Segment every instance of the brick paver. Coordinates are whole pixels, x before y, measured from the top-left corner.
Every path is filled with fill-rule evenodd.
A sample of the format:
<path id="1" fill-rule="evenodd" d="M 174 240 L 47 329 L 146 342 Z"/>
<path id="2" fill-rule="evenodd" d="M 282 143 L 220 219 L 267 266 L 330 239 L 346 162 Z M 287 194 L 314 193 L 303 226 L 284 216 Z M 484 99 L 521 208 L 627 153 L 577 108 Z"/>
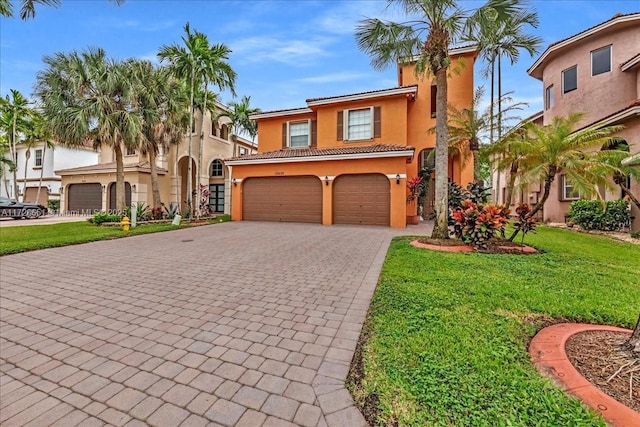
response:
<path id="1" fill-rule="evenodd" d="M 366 424 L 343 385 L 390 239 L 397 234 L 425 234 L 425 229 L 392 230 L 382 227 L 334 226 L 245 222 L 224 224 L 32 252 L 3 257 L 0 278 L 0 420 L 3 425 L 65 426 L 118 425 L 251 425 L 356 426 Z"/>

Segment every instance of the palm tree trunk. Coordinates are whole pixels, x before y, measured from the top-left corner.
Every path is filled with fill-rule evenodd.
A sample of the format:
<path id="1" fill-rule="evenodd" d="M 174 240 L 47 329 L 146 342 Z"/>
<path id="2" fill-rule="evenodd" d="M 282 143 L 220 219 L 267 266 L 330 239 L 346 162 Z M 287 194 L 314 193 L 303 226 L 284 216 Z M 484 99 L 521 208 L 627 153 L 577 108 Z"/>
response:
<path id="1" fill-rule="evenodd" d="M 543 196 L 527 215 L 526 218 L 532 218 L 541 210 L 549 196 L 551 186 L 554 181 L 557 170 L 555 167 L 551 167 L 545 178 L 544 183 L 543 192 Z M 513 234 L 512 234 L 508 240 L 513 241 L 517 235 L 519 231 L 515 230 Z"/>
<path id="2" fill-rule="evenodd" d="M 491 60 L 491 71 L 490 108 L 490 137 L 489 144 L 494 144 L 494 127 L 495 119 L 494 115 L 495 93 L 495 56 Z M 497 173 L 496 178 L 495 203 L 499 203 L 500 181 L 500 174 L 497 170 L 497 164 L 494 172 L 494 168 L 491 168 L 492 177 L 491 181 L 491 185 L 493 185 L 493 173 Z"/>
<path id="3" fill-rule="evenodd" d="M 161 207 L 161 202 L 156 161 L 156 155 L 155 151 L 152 147 L 148 152 L 149 161 L 150 167 L 150 172 L 152 188 L 153 206 L 154 209 L 157 209 Z"/>
<path id="4" fill-rule="evenodd" d="M 449 239 L 448 222 L 448 148 L 447 109 L 447 68 L 442 68 L 436 74 L 436 84 L 437 88 L 436 105 L 436 130 L 435 185 L 435 199 L 436 221 L 432 235 L 432 238 L 443 239 Z"/>
<path id="5" fill-rule="evenodd" d="M 26 194 L 27 176 L 28 160 L 29 162 L 31 152 L 29 147 L 27 147 L 27 149 L 25 153 L 25 165 L 24 172 L 23 189 L 22 200 L 23 204 L 26 200 L 25 201 Z"/>
<path id="6" fill-rule="evenodd" d="M 497 124 L 497 138 L 499 142 L 502 137 L 502 119 L 501 115 L 502 111 L 502 95 L 501 72 L 501 58 L 498 54 L 497 58 L 498 64 L 498 96 L 497 101 L 498 105 Z M 501 189 L 500 182 L 500 174 L 498 174 L 497 183 L 497 202 L 500 202 Z"/>
<path id="7" fill-rule="evenodd" d="M 206 112 L 207 98 L 207 93 L 208 85 L 205 79 L 204 86 L 204 97 L 203 106 L 201 114 L 201 125 L 199 139 L 198 165 L 197 168 L 197 198 L 196 196 L 197 209 L 196 218 L 199 220 L 202 212 L 201 197 L 201 184 L 202 164 L 203 153 L 204 124 L 204 120 Z"/>
<path id="8" fill-rule="evenodd" d="M 116 208 L 118 212 L 124 212 L 126 208 L 126 198 L 125 189 L 124 172 L 123 155 L 122 148 L 120 144 L 116 143 L 114 146 L 114 150 L 116 161 Z"/>
<path id="9" fill-rule="evenodd" d="M 191 75 L 190 106 L 189 129 L 188 163 L 187 182 L 187 194 L 186 196 L 187 206 L 189 213 L 189 220 L 193 219 L 193 205 L 192 201 L 193 197 L 192 164 L 192 131 L 194 116 L 194 101 L 195 79 L 193 66 L 192 64 Z"/>
<path id="10" fill-rule="evenodd" d="M 632 351 L 640 355 L 640 315 L 634 329 L 634 331 L 629 339 L 625 344 Z"/>
<path id="11" fill-rule="evenodd" d="M 619 185 L 622 190 L 630 199 L 632 203 L 634 203 L 640 210 L 640 202 L 631 192 L 629 188 L 627 188 L 625 184 L 621 183 Z"/>
<path id="12" fill-rule="evenodd" d="M 17 134 L 16 125 L 17 127 L 16 120 L 16 112 L 14 112 L 12 124 L 12 141 L 10 146 L 11 150 L 12 161 L 15 163 L 12 171 L 13 179 L 13 187 L 14 193 L 12 199 L 18 200 L 19 187 L 17 181 L 17 149 L 16 144 Z"/>
<path id="13" fill-rule="evenodd" d="M 45 140 L 42 153 L 42 157 L 41 161 L 42 161 L 40 172 L 39 182 L 37 192 L 36 199 L 36 203 L 39 203 L 39 199 L 43 180 L 44 166 L 46 150 L 47 146 L 47 142 Z"/>
<path id="14" fill-rule="evenodd" d="M 519 167 L 518 162 L 513 162 L 510 169 L 509 174 L 508 180 L 505 193 L 505 200 L 504 204 L 508 207 L 510 207 L 512 203 L 513 193 L 518 170 Z"/>

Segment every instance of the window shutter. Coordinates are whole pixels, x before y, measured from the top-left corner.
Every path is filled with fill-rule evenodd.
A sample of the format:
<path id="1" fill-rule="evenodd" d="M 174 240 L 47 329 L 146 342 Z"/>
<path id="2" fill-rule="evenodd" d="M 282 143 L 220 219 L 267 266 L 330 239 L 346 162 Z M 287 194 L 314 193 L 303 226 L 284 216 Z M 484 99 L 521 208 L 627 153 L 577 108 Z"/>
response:
<path id="1" fill-rule="evenodd" d="M 374 107 L 373 118 L 373 133 L 374 138 L 380 138 L 381 136 L 381 106 L 376 106 L 378 107 Z"/>
<path id="2" fill-rule="evenodd" d="M 431 105 L 430 109 L 431 117 L 434 118 L 436 117 L 436 111 L 437 111 L 436 107 L 437 91 L 437 86 L 432 84 L 431 89 Z"/>
<path id="3" fill-rule="evenodd" d="M 337 116 L 337 140 L 342 142 L 344 133 L 343 119 L 343 115 L 344 117 L 343 111 L 338 111 Z"/>
<path id="4" fill-rule="evenodd" d="M 282 124 L 282 149 L 287 148 L 287 124 L 286 122 Z"/>
<path id="5" fill-rule="evenodd" d="M 310 147 L 314 148 L 317 147 L 317 120 L 311 120 L 311 128 L 310 133 L 311 131 L 310 140 Z"/>

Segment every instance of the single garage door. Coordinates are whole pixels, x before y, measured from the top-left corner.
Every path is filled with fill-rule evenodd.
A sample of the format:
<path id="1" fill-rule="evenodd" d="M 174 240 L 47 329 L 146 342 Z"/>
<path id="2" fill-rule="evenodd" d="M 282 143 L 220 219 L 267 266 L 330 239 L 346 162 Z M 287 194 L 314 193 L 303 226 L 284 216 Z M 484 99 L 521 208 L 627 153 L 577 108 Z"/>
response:
<path id="1" fill-rule="evenodd" d="M 291 177 L 279 177 L 247 178 L 243 184 L 243 220 L 294 222 L 322 223 L 322 185 L 320 179 L 314 176 L 293 176 Z"/>
<path id="2" fill-rule="evenodd" d="M 356 174 L 352 175 L 341 175 L 335 179 L 333 190 L 333 224 L 351 224 L 374 225 L 390 226 L 390 187 L 389 180 L 386 176 L 379 174 Z"/>
<path id="3" fill-rule="evenodd" d="M 70 211 L 80 211 L 89 215 L 89 211 L 100 210 L 102 209 L 102 188 L 100 184 L 96 183 L 92 183 L 88 184 L 70 184 L 67 190 L 67 209 Z"/>
<path id="4" fill-rule="evenodd" d="M 42 205 L 46 207 L 48 200 L 48 187 L 42 186 L 40 189 L 39 200 L 36 200 L 38 195 L 38 187 L 27 187 L 25 191 L 25 195 L 24 200 L 27 203 L 37 203 Z"/>

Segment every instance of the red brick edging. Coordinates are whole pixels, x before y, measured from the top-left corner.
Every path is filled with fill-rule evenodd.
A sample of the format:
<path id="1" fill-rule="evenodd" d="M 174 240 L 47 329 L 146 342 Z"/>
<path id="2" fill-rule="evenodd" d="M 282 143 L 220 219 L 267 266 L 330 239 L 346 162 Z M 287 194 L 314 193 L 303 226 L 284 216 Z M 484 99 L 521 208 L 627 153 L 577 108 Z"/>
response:
<path id="1" fill-rule="evenodd" d="M 580 374 L 573 366 L 567 356 L 565 349 L 566 342 L 572 335 L 586 331 L 598 330 L 631 333 L 632 331 L 617 327 L 585 324 L 565 323 L 550 326 L 539 331 L 532 340 L 529 347 L 529 354 L 536 368 L 544 375 L 551 378 L 569 393 L 577 397 L 589 406 L 602 415 L 605 420 L 613 426 L 622 427 L 640 426 L 640 414 L 619 402 L 601 391 Z"/>

